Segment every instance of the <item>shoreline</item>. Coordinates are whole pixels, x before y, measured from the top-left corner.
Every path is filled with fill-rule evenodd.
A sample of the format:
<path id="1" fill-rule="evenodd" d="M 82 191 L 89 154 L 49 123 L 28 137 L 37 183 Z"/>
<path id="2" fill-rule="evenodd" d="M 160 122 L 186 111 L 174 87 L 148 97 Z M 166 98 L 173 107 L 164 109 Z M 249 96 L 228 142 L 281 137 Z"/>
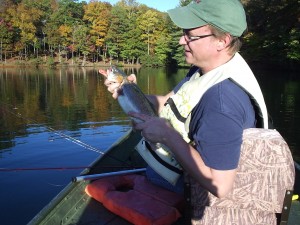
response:
<path id="1" fill-rule="evenodd" d="M 40 62 L 38 63 L 32 60 L 8 60 L 8 62 L 0 62 L 0 69 L 11 68 L 46 68 L 50 69 L 61 68 L 95 68 L 108 67 L 112 64 L 118 67 L 129 68 L 136 68 L 138 69 L 144 66 L 141 64 L 130 64 L 119 62 L 112 61 L 112 63 L 103 61 L 94 63 L 90 62 L 85 62 L 85 65 L 81 65 L 82 61 L 72 63 L 71 60 L 66 62 L 61 63 L 56 61 L 50 65 L 48 62 Z M 290 71 L 300 71 L 300 63 L 282 63 L 266 61 L 265 62 L 251 61 L 247 60 L 248 65 L 249 64 L 250 68 L 254 67 L 255 68 L 266 68 L 271 70 L 274 69 L 278 70 L 279 69 L 283 71 L 287 70 Z M 169 67 L 166 64 L 165 67 Z M 181 67 L 184 68 L 186 67 Z"/>
<path id="2" fill-rule="evenodd" d="M 56 61 L 50 64 L 48 63 L 50 62 L 44 62 L 42 59 L 42 62 L 37 62 L 33 60 L 9 60 L 6 62 L 0 62 L 0 68 L 75 68 L 83 68 L 88 67 L 86 68 L 97 67 L 108 67 L 112 64 L 112 65 L 116 65 L 118 67 L 124 67 L 139 68 L 143 66 L 140 64 L 129 64 L 121 62 L 116 62 L 112 61 L 112 63 L 109 62 L 99 62 L 93 63 L 88 61 L 83 65 L 82 66 L 82 61 L 72 63 L 71 61 L 63 62 L 61 63 Z"/>

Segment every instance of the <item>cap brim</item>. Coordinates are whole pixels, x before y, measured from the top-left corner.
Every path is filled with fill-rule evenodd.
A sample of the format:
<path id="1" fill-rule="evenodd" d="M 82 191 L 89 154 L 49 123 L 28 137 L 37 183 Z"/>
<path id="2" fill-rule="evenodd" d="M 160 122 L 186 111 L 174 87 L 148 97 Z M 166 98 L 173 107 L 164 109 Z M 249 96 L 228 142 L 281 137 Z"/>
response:
<path id="1" fill-rule="evenodd" d="M 185 7 L 181 7 L 173 9 L 167 11 L 171 19 L 174 23 L 174 24 L 183 29 L 190 29 L 203 26 L 207 24 L 208 23 L 201 19 L 197 16 L 186 6 Z"/>

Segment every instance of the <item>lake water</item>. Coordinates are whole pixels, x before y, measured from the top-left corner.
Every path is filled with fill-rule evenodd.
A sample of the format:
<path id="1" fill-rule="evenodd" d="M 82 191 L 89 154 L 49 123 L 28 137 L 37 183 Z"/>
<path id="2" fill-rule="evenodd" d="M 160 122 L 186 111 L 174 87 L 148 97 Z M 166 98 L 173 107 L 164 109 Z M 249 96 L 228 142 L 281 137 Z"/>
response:
<path id="1" fill-rule="evenodd" d="M 77 175 L 98 157 L 105 152 L 109 146 L 130 129 L 130 122 L 117 103 L 107 91 L 103 83 L 103 79 L 94 68 L 36 69 L 0 69 L 0 209 L 0 218 L 1 224 L 6 225 L 16 224 L 20 225 L 25 224 L 60 191 L 70 182 L 71 178 Z M 300 80 L 296 72 L 290 72 L 278 70 L 269 70 L 261 68 L 253 68 L 264 93 L 269 112 L 272 116 L 275 127 L 287 141 L 296 160 L 300 162 Z M 138 84 L 145 93 L 166 94 L 186 75 L 187 69 L 173 70 L 143 68 L 139 70 L 131 69 L 125 70 L 126 73 L 136 73 L 138 78 Z"/>

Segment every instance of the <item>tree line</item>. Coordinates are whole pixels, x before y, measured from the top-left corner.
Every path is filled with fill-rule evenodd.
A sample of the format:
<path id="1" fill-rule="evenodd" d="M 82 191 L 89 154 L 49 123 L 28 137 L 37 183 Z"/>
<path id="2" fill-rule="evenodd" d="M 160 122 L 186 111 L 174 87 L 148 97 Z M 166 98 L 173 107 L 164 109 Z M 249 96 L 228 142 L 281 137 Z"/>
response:
<path id="1" fill-rule="evenodd" d="M 134 0 L 121 0 L 114 5 L 103 1 L 92 0 L 88 2 L 75 0 L 0 0 L 0 64 L 12 59 L 25 62 L 31 60 L 37 63 L 46 63 L 50 65 L 57 63 L 81 64 L 83 66 L 88 63 L 105 62 L 113 61 L 117 63 L 140 64 L 151 66 L 159 66 L 174 64 L 181 66 L 185 65 L 182 47 L 177 43 L 182 33 L 171 21 L 167 14 L 139 3 Z M 244 45 L 242 52 L 248 60 L 292 63 L 299 63 L 300 55 L 299 41 L 300 37 L 299 26 L 299 0 L 243 0 L 248 18 L 248 31 L 244 38 Z M 188 4 L 192 0 L 180 0 L 178 5 L 183 6 Z"/>

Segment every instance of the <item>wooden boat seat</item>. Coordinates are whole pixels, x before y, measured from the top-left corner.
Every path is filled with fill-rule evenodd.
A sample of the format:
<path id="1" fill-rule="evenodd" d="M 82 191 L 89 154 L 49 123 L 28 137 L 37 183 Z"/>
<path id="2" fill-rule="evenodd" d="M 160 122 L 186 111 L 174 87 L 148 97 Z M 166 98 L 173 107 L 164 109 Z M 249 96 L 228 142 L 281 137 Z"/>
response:
<path id="1" fill-rule="evenodd" d="M 120 176 L 109 177 L 97 180 L 86 186 L 86 193 L 90 196 L 103 204 L 109 210 L 136 225 L 166 225 L 174 223 L 180 216 L 184 208 L 184 200 L 183 196 L 166 190 L 151 183 L 143 175 L 126 175 Z"/>

